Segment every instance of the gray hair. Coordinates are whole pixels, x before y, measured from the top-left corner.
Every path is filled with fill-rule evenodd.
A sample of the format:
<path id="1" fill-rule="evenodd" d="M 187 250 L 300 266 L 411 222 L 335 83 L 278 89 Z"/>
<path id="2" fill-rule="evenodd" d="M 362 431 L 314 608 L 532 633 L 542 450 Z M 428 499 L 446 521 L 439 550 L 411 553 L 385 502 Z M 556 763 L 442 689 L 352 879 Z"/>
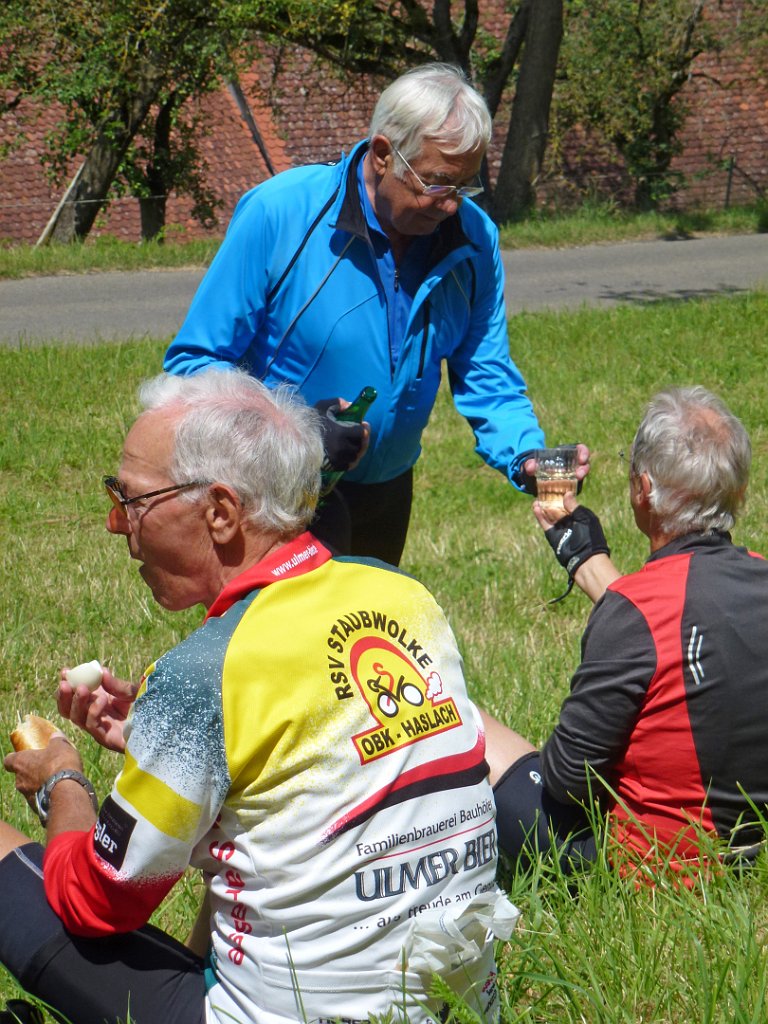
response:
<path id="1" fill-rule="evenodd" d="M 665 389 L 652 398 L 633 442 L 630 467 L 632 475 L 647 474 L 651 483 L 650 504 L 664 532 L 673 535 L 731 529 L 742 504 L 748 482 L 751 459 L 751 444 L 744 426 L 719 398 L 701 386 Z"/>
<path id="2" fill-rule="evenodd" d="M 370 135 L 384 135 L 406 160 L 410 161 L 418 156 L 426 139 L 436 142 L 446 154 L 461 154 L 486 149 L 491 138 L 492 120 L 484 99 L 472 86 L 459 66 L 442 63 L 430 63 L 410 70 L 398 78 L 383 91 L 375 107 L 370 125 Z"/>
<path id="3" fill-rule="evenodd" d="M 271 389 L 242 370 L 211 368 L 189 377 L 162 374 L 143 383 L 138 394 L 144 410 L 171 410 L 180 406 L 184 410 L 176 424 L 174 450 L 169 471 L 176 482 L 196 481 L 219 482 L 230 486 L 240 498 L 249 521 L 287 538 L 301 532 L 312 519 L 318 498 L 323 448 L 318 413 L 288 384 Z M 200 488 L 180 493 L 181 500 L 196 501 L 201 496 Z"/>

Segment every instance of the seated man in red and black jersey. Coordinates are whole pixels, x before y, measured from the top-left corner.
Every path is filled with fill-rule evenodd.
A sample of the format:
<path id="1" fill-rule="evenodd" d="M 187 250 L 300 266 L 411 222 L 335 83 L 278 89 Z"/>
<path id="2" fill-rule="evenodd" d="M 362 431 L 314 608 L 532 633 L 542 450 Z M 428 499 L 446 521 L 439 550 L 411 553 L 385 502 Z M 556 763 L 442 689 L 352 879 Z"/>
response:
<path id="1" fill-rule="evenodd" d="M 742 424 L 719 399 L 700 387 L 664 390 L 651 400 L 632 446 L 628 493 L 637 525 L 650 541 L 650 558 L 640 571 L 622 577 L 614 567 L 597 517 L 567 496 L 569 515 L 554 522 L 538 503 L 533 508 L 560 562 L 596 604 L 582 641 L 582 658 L 555 727 L 541 751 L 493 719 L 487 719 L 488 753 L 497 805 L 500 846 L 512 855 L 549 848 L 553 836 L 564 861 L 595 858 L 595 830 L 589 826 L 585 809 L 596 797 L 608 815 L 608 855 L 617 864 L 699 864 L 701 831 L 722 842 L 724 856 L 748 856 L 759 849 L 765 834 L 760 820 L 768 803 L 768 755 L 762 714 L 768 682 L 768 561 L 732 543 L 729 533 L 745 496 L 751 457 L 750 441 Z"/>

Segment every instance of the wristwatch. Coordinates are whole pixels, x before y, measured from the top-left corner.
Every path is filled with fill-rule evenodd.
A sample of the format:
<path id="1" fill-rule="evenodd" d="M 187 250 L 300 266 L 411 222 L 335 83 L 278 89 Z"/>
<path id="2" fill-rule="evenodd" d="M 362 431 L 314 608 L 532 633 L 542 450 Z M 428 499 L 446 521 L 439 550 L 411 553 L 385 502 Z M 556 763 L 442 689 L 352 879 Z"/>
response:
<path id="1" fill-rule="evenodd" d="M 41 824 L 46 825 L 50 811 L 51 794 L 55 786 L 61 781 L 70 779 L 79 783 L 86 791 L 90 797 L 95 813 L 99 810 L 98 798 L 92 784 L 81 772 L 71 769 L 65 769 L 57 772 L 48 778 L 35 794 L 35 808 Z"/>

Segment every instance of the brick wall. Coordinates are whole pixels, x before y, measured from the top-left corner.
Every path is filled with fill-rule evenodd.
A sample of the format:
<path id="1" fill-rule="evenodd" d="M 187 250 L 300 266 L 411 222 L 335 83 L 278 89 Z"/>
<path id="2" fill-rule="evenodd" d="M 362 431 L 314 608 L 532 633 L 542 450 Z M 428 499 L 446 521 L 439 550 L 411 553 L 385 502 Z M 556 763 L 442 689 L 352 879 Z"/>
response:
<path id="1" fill-rule="evenodd" d="M 691 108 L 682 135 L 683 153 L 674 163 L 690 180 L 684 201 L 723 207 L 730 187 L 730 202 L 734 205 L 756 202 L 762 189 L 763 197 L 768 197 L 768 79 L 746 55 L 732 54 L 702 55 L 694 65 L 695 75 L 687 86 L 686 95 Z M 735 168 L 730 174 L 726 165 L 732 160 Z"/>
<path id="2" fill-rule="evenodd" d="M 219 223 L 214 233 L 223 233 L 238 199 L 245 191 L 269 175 L 266 164 L 243 119 L 233 96 L 226 88 L 199 100 L 199 106 L 204 112 L 207 133 L 200 141 L 200 149 L 208 168 L 208 179 L 223 204 L 217 215 Z M 45 134 L 54 130 L 64 111 L 53 106 L 36 119 L 33 138 L 0 162 L 0 242 L 34 242 L 40 237 L 65 188 L 55 188 L 48 181 L 39 160 Z M 93 235 L 108 234 L 125 239 L 140 240 L 140 217 L 138 200 L 128 196 L 115 199 L 97 221 Z M 292 161 L 267 107 L 251 94 L 248 99 L 272 166 L 278 172 L 292 166 Z M 208 233 L 191 217 L 191 201 L 171 195 L 167 205 L 167 219 L 170 236 L 201 237 Z M 23 105 L 11 119 L 0 141 L 14 134 L 19 121 L 29 115 Z M 247 90 L 253 83 L 247 76 L 242 86 Z M 74 174 L 78 166 L 76 161 L 69 170 Z"/>

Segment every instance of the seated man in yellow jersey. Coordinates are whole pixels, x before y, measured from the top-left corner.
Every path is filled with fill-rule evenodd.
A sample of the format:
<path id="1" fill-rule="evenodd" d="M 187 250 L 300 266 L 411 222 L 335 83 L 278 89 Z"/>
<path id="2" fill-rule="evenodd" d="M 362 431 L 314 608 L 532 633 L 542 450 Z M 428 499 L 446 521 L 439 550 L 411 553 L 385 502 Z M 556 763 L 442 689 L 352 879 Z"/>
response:
<path id="1" fill-rule="evenodd" d="M 5 759 L 28 801 L 43 787 L 47 809 L 45 848 L 0 822 L 0 959 L 26 989 L 78 1024 L 131 1021 L 135 1024 L 223 1024 L 227 1022 L 361 1021 L 393 1011 L 393 1021 L 432 1022 L 442 1008 L 427 996 L 435 967 L 485 1020 L 499 1016 L 489 920 L 514 913 L 496 886 L 496 830 L 482 732 L 466 690 L 456 643 L 440 609 L 422 584 L 382 563 L 335 558 L 305 529 L 314 512 L 323 453 L 317 414 L 289 389 L 270 390 L 246 373 L 211 370 L 192 377 L 161 376 L 142 387 L 143 411 L 127 435 L 118 476 L 104 479 L 111 500 L 107 530 L 123 537 L 157 603 L 174 612 L 201 603 L 207 610 L 203 626 L 150 664 L 139 686 L 123 683 L 105 669 L 99 689 L 59 685 L 59 710 L 125 759 L 111 792 L 98 810 L 76 749 L 62 737 Z M 206 886 L 205 940 L 198 955 L 146 922 L 189 865 L 201 869 Z M 453 938 L 432 942 L 447 916 Z"/>

